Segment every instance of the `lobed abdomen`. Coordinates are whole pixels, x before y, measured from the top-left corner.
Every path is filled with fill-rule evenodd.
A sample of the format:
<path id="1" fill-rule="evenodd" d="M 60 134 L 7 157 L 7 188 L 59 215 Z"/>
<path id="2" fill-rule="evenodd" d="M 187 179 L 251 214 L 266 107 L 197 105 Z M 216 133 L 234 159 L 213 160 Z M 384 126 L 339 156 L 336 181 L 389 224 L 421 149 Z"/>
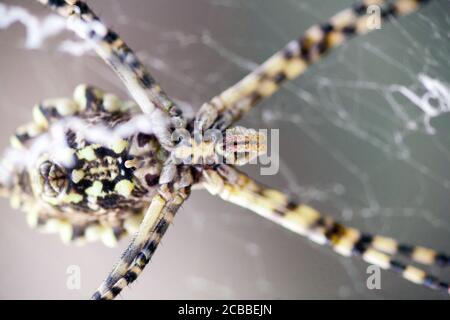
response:
<path id="1" fill-rule="evenodd" d="M 133 117 L 139 116 L 139 111 L 133 104 L 120 101 L 117 97 L 90 86 L 81 85 L 76 88 L 73 99 L 61 99 L 47 100 L 33 108 L 33 122 L 18 129 L 11 140 L 13 150 L 4 161 L 4 167 L 8 168 L 9 175 L 4 184 L 4 189 L 10 197 L 13 207 L 19 207 L 27 213 L 27 219 L 30 225 L 46 232 L 58 232 L 65 242 L 75 241 L 80 242 L 102 239 L 105 244 L 112 245 L 125 234 L 134 232 L 142 219 L 142 212 L 152 197 L 157 184 L 163 161 L 166 156 L 155 137 L 149 134 L 127 130 L 127 125 Z M 117 130 L 130 133 L 125 136 L 117 134 Z"/>

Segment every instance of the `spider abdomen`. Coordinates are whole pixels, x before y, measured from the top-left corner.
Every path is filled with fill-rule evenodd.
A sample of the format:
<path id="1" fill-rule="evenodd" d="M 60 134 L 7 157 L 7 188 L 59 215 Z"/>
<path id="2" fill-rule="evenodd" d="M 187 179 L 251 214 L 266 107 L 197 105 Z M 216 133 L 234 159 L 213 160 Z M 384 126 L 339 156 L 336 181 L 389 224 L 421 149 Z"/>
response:
<path id="1" fill-rule="evenodd" d="M 34 226 L 60 232 L 65 229 L 63 239 L 96 238 L 88 229 L 98 229 L 101 238 L 109 244 L 124 234 L 132 232 L 140 221 L 142 212 L 154 195 L 164 161 L 167 156 L 152 133 L 144 133 L 133 127 L 132 118 L 141 116 L 133 105 L 121 102 L 118 98 L 93 87 L 82 85 L 75 90 L 74 99 L 57 99 L 45 101 L 34 108 L 34 122 L 19 129 L 12 141 L 15 157 L 10 157 L 8 165 L 10 174 L 9 181 L 5 186 L 16 206 L 27 212 L 29 222 Z M 102 238 L 108 233 L 107 240 Z"/>

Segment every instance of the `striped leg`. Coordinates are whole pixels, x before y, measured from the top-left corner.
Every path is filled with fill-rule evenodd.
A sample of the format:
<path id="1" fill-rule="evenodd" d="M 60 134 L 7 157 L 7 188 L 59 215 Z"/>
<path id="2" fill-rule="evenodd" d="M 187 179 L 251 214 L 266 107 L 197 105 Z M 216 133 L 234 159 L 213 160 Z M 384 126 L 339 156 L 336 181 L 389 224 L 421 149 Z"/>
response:
<path id="1" fill-rule="evenodd" d="M 141 108 L 144 113 L 151 113 L 156 108 L 163 111 L 169 115 L 176 124 L 182 119 L 181 111 L 166 94 L 140 61 L 135 54 L 115 32 L 107 28 L 89 7 L 83 1 L 69 0 L 36 0 L 54 10 L 59 14 L 68 19 L 68 26 L 82 38 L 90 42 L 98 54 L 118 75 L 127 87 L 131 95 Z M 166 136 L 162 142 L 171 145 L 170 139 Z"/>
<path id="2" fill-rule="evenodd" d="M 114 299 L 123 289 L 137 278 L 151 258 L 164 234 L 179 208 L 189 195 L 190 190 L 188 188 L 179 190 L 172 194 L 168 189 L 167 185 L 162 185 L 158 194 L 154 197 L 146 213 L 137 233 L 128 247 L 122 255 L 120 260 L 113 270 L 92 297 L 95 300 L 107 300 Z"/>
<path id="3" fill-rule="evenodd" d="M 284 194 L 276 190 L 266 188 L 258 184 L 247 176 L 228 166 L 223 166 L 216 171 L 206 171 L 204 175 L 204 183 L 207 190 L 213 194 L 218 195 L 225 200 L 246 208 L 299 234 L 308 238 L 313 241 L 323 245 L 329 245 L 338 253 L 345 256 L 361 256 L 364 261 L 398 273 L 404 278 L 415 283 L 450 293 L 449 284 L 441 281 L 423 270 L 411 265 L 406 265 L 392 258 L 394 254 L 403 252 L 401 248 L 406 247 L 398 244 L 394 239 L 377 236 L 370 236 L 362 233 L 358 230 L 344 226 L 330 217 L 323 216 L 314 209 L 305 205 L 298 205 L 290 202 Z M 408 247 L 408 256 L 412 261 L 428 265 L 447 265 L 449 260 L 448 256 L 438 253 L 431 249 L 420 247 Z"/>
<path id="4" fill-rule="evenodd" d="M 254 71 L 237 83 L 201 106 L 196 116 L 196 120 L 203 130 L 213 127 L 223 129 L 229 126 L 247 112 L 259 101 L 272 95 L 284 81 L 293 79 L 301 75 L 314 63 L 337 46 L 357 35 L 361 35 L 371 31 L 371 22 L 374 17 L 367 14 L 369 5 L 379 5 L 381 9 L 381 20 L 385 21 L 392 17 L 396 17 L 406 15 L 418 9 L 430 0 L 396 0 L 390 4 L 383 0 L 364 0 L 357 3 L 351 8 L 341 11 L 324 23 L 313 26 L 306 31 L 302 37 L 289 43 L 285 47 L 270 58 Z"/>

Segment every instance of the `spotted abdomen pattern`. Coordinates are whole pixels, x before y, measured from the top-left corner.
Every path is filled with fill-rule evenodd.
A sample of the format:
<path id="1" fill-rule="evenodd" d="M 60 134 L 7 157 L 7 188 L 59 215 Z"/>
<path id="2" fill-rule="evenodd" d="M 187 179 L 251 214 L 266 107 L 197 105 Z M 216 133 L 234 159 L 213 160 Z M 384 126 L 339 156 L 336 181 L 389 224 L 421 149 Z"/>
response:
<path id="1" fill-rule="evenodd" d="M 154 195 L 163 164 L 168 155 L 151 133 L 135 132 L 124 130 L 129 122 L 136 116 L 142 116 L 136 105 L 130 102 L 123 102 L 113 95 L 91 86 L 80 85 L 75 90 L 73 99 L 59 99 L 47 100 L 35 106 L 33 110 L 33 122 L 19 128 L 11 140 L 14 156 L 5 159 L 4 166 L 8 168 L 10 175 L 9 183 L 5 185 L 6 192 L 10 195 L 13 206 L 22 208 L 27 214 L 27 219 L 30 224 L 48 232 L 59 232 L 64 241 L 77 241 L 102 239 L 105 244 L 112 245 L 123 235 L 134 232 L 140 224 L 143 212 Z M 125 132 L 130 132 L 126 136 L 115 134 L 119 127 Z"/>

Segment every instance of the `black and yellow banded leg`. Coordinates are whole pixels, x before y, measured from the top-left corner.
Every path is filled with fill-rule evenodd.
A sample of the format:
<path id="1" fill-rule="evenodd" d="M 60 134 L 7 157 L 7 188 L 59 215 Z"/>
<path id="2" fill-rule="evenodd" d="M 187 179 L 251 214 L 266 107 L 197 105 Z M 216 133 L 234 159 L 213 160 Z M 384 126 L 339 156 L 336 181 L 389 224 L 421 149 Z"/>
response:
<path id="1" fill-rule="evenodd" d="M 182 115 L 181 111 L 162 89 L 140 61 L 136 55 L 119 36 L 118 34 L 104 25 L 99 18 L 84 2 L 75 0 L 36 0 L 49 7 L 68 20 L 68 26 L 82 38 L 90 42 L 99 56 L 117 73 L 128 89 L 131 95 L 144 113 L 151 113 L 156 109 L 161 110 L 174 121 L 178 123 Z M 170 139 L 165 138 L 162 142 L 171 145 Z"/>
<path id="2" fill-rule="evenodd" d="M 267 188 L 257 183 L 247 176 L 228 166 L 223 166 L 217 170 L 204 171 L 204 185 L 209 192 L 219 196 L 223 199 L 248 209 L 294 232 L 322 245 L 329 245 L 338 253 L 345 256 L 359 256 L 365 261 L 387 270 L 391 270 L 399 274 L 404 278 L 412 282 L 449 293 L 449 284 L 440 280 L 421 269 L 414 266 L 405 264 L 393 258 L 393 254 L 401 253 L 401 246 L 394 239 L 378 236 L 369 236 L 356 229 L 347 227 L 337 222 L 332 218 L 321 215 L 317 210 L 305 205 L 299 205 L 292 202 L 282 193 L 276 190 Z M 448 265 L 448 256 L 427 248 L 411 246 L 409 257 L 412 261 L 428 265 Z"/>
<path id="3" fill-rule="evenodd" d="M 392 2 L 381 0 L 363 0 L 338 13 L 325 22 L 311 27 L 298 39 L 290 42 L 281 50 L 275 54 L 255 70 L 237 83 L 202 105 L 196 116 L 196 121 L 204 130 L 211 127 L 225 129 L 236 121 L 252 108 L 258 102 L 274 94 L 286 80 L 291 80 L 305 73 L 308 68 L 333 49 L 357 35 L 361 35 L 371 31 L 372 25 L 368 19 L 373 19 L 373 15 L 368 15 L 368 8 L 372 5 L 377 5 L 381 7 L 380 23 L 389 19 L 406 15 L 417 10 L 430 0 L 396 0 Z"/>
<path id="4" fill-rule="evenodd" d="M 148 263 L 179 208 L 189 195 L 191 189 L 187 188 L 181 189 L 172 193 L 168 188 L 167 184 L 160 187 L 159 192 L 152 200 L 137 233 L 128 247 L 122 255 L 120 260 L 113 270 L 92 297 L 95 300 L 107 300 L 114 299 L 122 290 L 136 279 Z"/>
<path id="5" fill-rule="evenodd" d="M 396 240 L 392 238 L 377 235 L 373 236 L 368 234 L 362 234 L 359 240 L 359 246 L 364 247 L 370 247 L 390 255 L 406 258 L 413 262 L 427 266 L 431 266 L 443 268 L 450 266 L 450 257 L 448 255 L 426 247 L 420 246 L 413 246 L 406 244 L 400 243 Z"/>

